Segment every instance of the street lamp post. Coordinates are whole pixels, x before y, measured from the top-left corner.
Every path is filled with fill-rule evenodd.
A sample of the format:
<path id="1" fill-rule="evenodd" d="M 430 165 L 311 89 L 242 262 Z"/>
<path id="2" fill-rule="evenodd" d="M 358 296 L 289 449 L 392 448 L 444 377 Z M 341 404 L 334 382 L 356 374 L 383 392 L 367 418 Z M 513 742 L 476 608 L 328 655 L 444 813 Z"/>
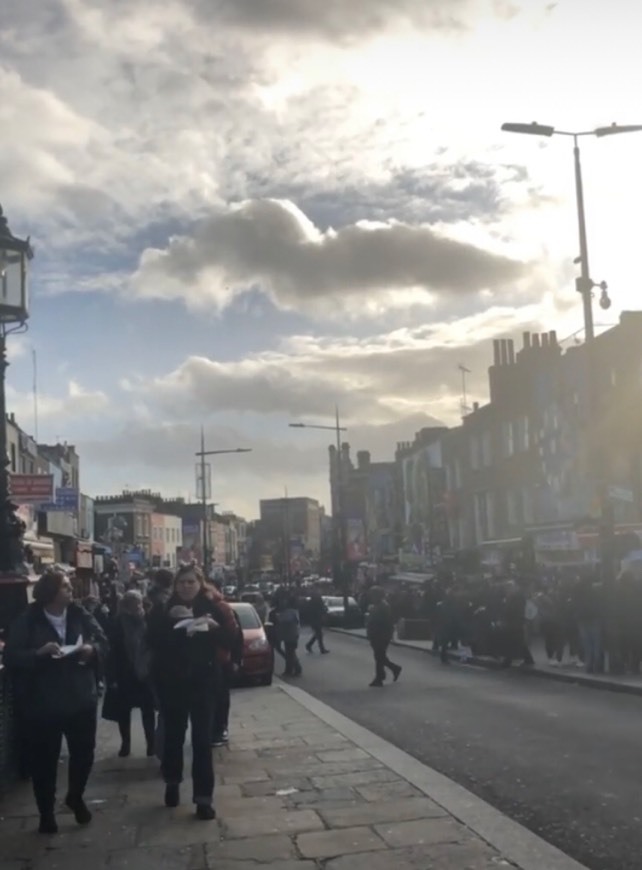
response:
<path id="1" fill-rule="evenodd" d="M 7 442 L 7 423 L 5 381 L 8 364 L 6 353 L 6 339 L 9 334 L 25 330 L 29 314 L 28 291 L 28 265 L 34 254 L 29 239 L 23 240 L 13 236 L 0 206 L 0 630 L 5 630 L 13 619 L 27 604 L 27 586 L 22 539 L 24 525 L 15 512 L 16 506 L 12 503 Z"/>
<path id="2" fill-rule="evenodd" d="M 329 425 L 298 423 L 289 423 L 290 428 L 305 429 L 312 429 L 324 431 L 334 431 L 336 438 L 336 497 L 333 509 L 335 548 L 335 584 L 337 580 L 343 591 L 344 605 L 347 612 L 349 595 L 347 574 L 343 569 L 343 563 L 346 557 L 345 520 L 343 513 L 343 484 L 341 446 L 341 439 L 342 433 L 347 431 L 346 427 L 341 427 L 338 407 L 335 407 L 335 425 Z"/>
<path id="3" fill-rule="evenodd" d="M 579 238 L 579 255 L 580 275 L 576 280 L 576 287 L 582 298 L 586 348 L 589 412 L 594 419 L 599 413 L 596 386 L 597 369 L 594 345 L 593 288 L 601 288 L 600 305 L 604 310 L 610 308 L 611 301 L 608 295 L 606 282 L 595 283 L 590 277 L 589 260 L 579 138 L 589 136 L 602 137 L 627 133 L 642 132 L 642 125 L 612 125 L 588 131 L 567 131 L 534 122 L 530 123 L 504 123 L 501 129 L 506 132 L 549 137 L 556 135 L 573 138 L 574 171 Z M 613 564 L 612 545 L 614 532 L 612 507 L 608 494 L 604 457 L 601 447 L 593 436 L 592 452 L 595 462 L 599 508 L 601 517 L 603 541 L 602 554 L 602 569 L 606 580 L 611 579 Z"/>
<path id="4" fill-rule="evenodd" d="M 204 431 L 201 427 L 201 450 L 196 452 L 195 456 L 199 457 L 200 475 L 200 496 L 202 508 L 202 520 L 203 524 L 202 541 L 203 567 L 207 576 L 209 573 L 209 561 L 210 557 L 209 548 L 209 540 L 208 529 L 209 525 L 208 508 L 208 493 L 206 473 L 209 466 L 205 461 L 206 457 L 227 454 L 239 454 L 252 452 L 251 448 L 244 448 L 222 449 L 207 451 L 205 449 Z"/>

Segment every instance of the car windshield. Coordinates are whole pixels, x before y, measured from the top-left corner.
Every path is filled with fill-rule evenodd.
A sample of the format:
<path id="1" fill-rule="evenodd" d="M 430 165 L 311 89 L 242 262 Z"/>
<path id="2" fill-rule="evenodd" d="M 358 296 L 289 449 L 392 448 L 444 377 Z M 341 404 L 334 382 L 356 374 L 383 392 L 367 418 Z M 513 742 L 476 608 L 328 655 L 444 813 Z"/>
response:
<path id="1" fill-rule="evenodd" d="M 343 607 L 343 598 L 337 597 L 327 597 L 324 599 L 326 606 L 331 607 Z"/>
<path id="2" fill-rule="evenodd" d="M 261 627 L 261 621 L 256 612 L 252 606 L 248 606 L 244 607 L 235 607 L 234 609 L 239 619 L 242 629 L 256 629 Z"/>

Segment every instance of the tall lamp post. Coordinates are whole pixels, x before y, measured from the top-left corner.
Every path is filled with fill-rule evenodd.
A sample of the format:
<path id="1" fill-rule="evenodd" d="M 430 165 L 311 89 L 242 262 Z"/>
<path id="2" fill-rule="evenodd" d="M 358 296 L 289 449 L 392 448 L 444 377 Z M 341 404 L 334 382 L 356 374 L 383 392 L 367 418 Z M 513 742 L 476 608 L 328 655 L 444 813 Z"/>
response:
<path id="1" fill-rule="evenodd" d="M 599 303 L 604 310 L 611 307 L 606 281 L 594 282 L 590 275 L 582 174 L 579 141 L 581 137 L 594 136 L 600 138 L 618 134 L 642 132 L 642 125 L 631 125 L 621 126 L 616 124 L 587 131 L 567 131 L 534 122 L 530 123 L 504 123 L 501 129 L 506 132 L 547 137 L 562 136 L 573 138 L 574 169 L 579 238 L 579 255 L 580 275 L 576 280 L 576 287 L 582 298 L 586 348 L 589 412 L 594 419 L 599 413 L 596 384 L 597 367 L 594 348 L 593 289 L 598 287 L 601 291 Z M 611 579 L 613 564 L 612 544 L 614 535 L 612 506 L 609 498 L 603 449 L 593 434 L 591 449 L 597 476 L 597 492 L 602 530 L 602 570 L 606 581 Z"/>
<path id="2" fill-rule="evenodd" d="M 208 511 L 208 490 L 206 473 L 212 467 L 205 461 L 206 457 L 227 454 L 239 454 L 252 452 L 251 448 L 244 448 L 222 449 L 205 451 L 204 431 L 201 427 L 201 450 L 197 451 L 195 455 L 199 458 L 200 496 L 202 508 L 202 520 L 203 524 L 202 541 L 203 565 L 206 575 L 208 575 L 210 566 L 209 540 L 208 531 L 209 522 Z"/>
<path id="3" fill-rule="evenodd" d="M 347 428 L 341 426 L 338 407 L 335 407 L 335 425 L 310 424 L 299 422 L 289 424 L 290 428 L 303 429 L 311 429 L 335 432 L 336 440 L 336 495 L 333 507 L 334 520 L 335 562 L 334 570 L 336 583 L 343 589 L 344 606 L 347 612 L 349 595 L 347 574 L 343 569 L 343 563 L 346 557 L 345 520 L 343 513 L 343 492 L 341 442 L 341 436 L 343 432 L 347 432 Z"/>
<path id="4" fill-rule="evenodd" d="M 34 256 L 29 237 L 25 241 L 14 236 L 0 206 L 0 631 L 6 630 L 13 619 L 27 604 L 27 583 L 22 540 L 24 525 L 15 512 L 16 507 L 11 500 L 11 491 L 7 439 L 5 380 L 8 363 L 6 355 L 6 339 L 9 334 L 25 330 L 29 314 L 28 285 L 28 272 L 29 262 Z"/>

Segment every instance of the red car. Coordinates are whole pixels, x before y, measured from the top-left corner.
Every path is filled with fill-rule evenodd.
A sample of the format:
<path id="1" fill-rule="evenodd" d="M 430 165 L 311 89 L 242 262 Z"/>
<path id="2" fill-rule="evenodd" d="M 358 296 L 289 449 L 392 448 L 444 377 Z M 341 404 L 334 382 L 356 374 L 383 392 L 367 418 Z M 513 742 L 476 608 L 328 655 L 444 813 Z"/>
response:
<path id="1" fill-rule="evenodd" d="M 273 677 L 274 665 L 274 654 L 261 621 L 253 605 L 245 602 L 231 602 L 230 605 L 237 614 L 243 632 L 244 646 L 243 657 L 239 675 L 240 679 L 256 682 L 262 685 L 271 685 Z"/>

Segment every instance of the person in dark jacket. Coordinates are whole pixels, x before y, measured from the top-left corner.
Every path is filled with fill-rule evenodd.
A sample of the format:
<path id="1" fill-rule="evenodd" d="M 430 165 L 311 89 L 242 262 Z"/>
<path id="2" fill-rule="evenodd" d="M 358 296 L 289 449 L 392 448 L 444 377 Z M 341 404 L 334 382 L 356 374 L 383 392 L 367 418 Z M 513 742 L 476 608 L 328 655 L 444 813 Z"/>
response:
<path id="1" fill-rule="evenodd" d="M 318 644 L 319 649 L 322 654 L 330 653 L 324 643 L 323 626 L 326 615 L 326 610 L 324 602 L 318 588 L 314 588 L 309 601 L 308 610 L 308 620 L 313 633 L 306 646 L 307 653 L 312 653 L 315 642 Z"/>
<path id="2" fill-rule="evenodd" d="M 300 621 L 297 597 L 291 594 L 284 602 L 278 612 L 278 630 L 279 638 L 283 645 L 285 661 L 285 668 L 283 676 L 298 677 L 302 675 L 302 668 L 298 658 L 297 651 L 300 635 Z"/>
<path id="3" fill-rule="evenodd" d="M 150 659 L 147 641 L 143 595 L 134 589 L 125 592 L 119 603 L 117 614 L 109 626 L 108 635 L 110 648 L 106 668 L 107 691 L 103 708 L 103 718 L 117 721 L 121 738 L 119 757 L 128 757 L 131 752 L 131 714 L 133 709 L 140 708 L 147 749 L 147 756 L 152 757 L 154 753 L 155 719 L 155 705 L 150 680 Z"/>
<path id="4" fill-rule="evenodd" d="M 216 603 L 225 622 L 223 626 L 231 639 L 231 645 L 218 648 L 218 664 L 217 693 L 214 706 L 212 745 L 218 747 L 226 745 L 229 740 L 229 717 L 231 701 L 231 688 L 234 676 L 238 671 L 242 662 L 244 647 L 243 633 L 238 616 L 228 602 L 226 602 L 218 581 L 211 584 L 206 582 L 205 591 L 209 598 Z"/>
<path id="5" fill-rule="evenodd" d="M 98 694 L 96 676 L 96 664 L 105 658 L 107 650 L 106 637 L 95 619 L 79 605 L 73 602 L 72 583 L 62 570 L 53 570 L 42 575 L 34 586 L 33 602 L 11 627 L 5 653 L 6 664 L 13 670 L 20 713 L 25 724 L 34 794 L 40 815 L 39 832 L 47 834 L 57 833 L 55 806 L 57 774 L 63 735 L 66 740 L 69 753 L 68 788 L 65 802 L 81 825 L 88 824 L 93 816 L 82 798 L 93 765 L 96 735 Z"/>
<path id="6" fill-rule="evenodd" d="M 386 677 L 386 667 L 392 672 L 394 681 L 397 681 L 402 671 L 402 667 L 388 660 L 387 651 L 394 634 L 394 622 L 391 610 L 386 600 L 384 590 L 380 587 L 374 587 L 370 590 L 369 597 L 371 604 L 368 612 L 366 625 L 368 639 L 373 650 L 375 665 L 375 679 L 370 683 L 370 687 L 382 687 Z"/>
<path id="7" fill-rule="evenodd" d="M 204 820 L 214 819 L 216 815 L 213 805 L 214 779 L 211 744 L 215 700 L 217 689 L 218 654 L 221 647 L 229 649 L 233 640 L 225 630 L 225 616 L 218 605 L 205 593 L 203 573 L 195 566 L 183 566 L 176 574 L 173 593 L 168 602 L 155 607 L 148 616 L 148 641 L 152 656 L 152 680 L 159 700 L 164 732 L 162 755 L 162 770 L 166 785 L 165 804 L 171 808 L 180 803 L 180 786 L 183 776 L 184 743 L 187 726 L 191 721 L 193 800 L 198 818 Z"/>

